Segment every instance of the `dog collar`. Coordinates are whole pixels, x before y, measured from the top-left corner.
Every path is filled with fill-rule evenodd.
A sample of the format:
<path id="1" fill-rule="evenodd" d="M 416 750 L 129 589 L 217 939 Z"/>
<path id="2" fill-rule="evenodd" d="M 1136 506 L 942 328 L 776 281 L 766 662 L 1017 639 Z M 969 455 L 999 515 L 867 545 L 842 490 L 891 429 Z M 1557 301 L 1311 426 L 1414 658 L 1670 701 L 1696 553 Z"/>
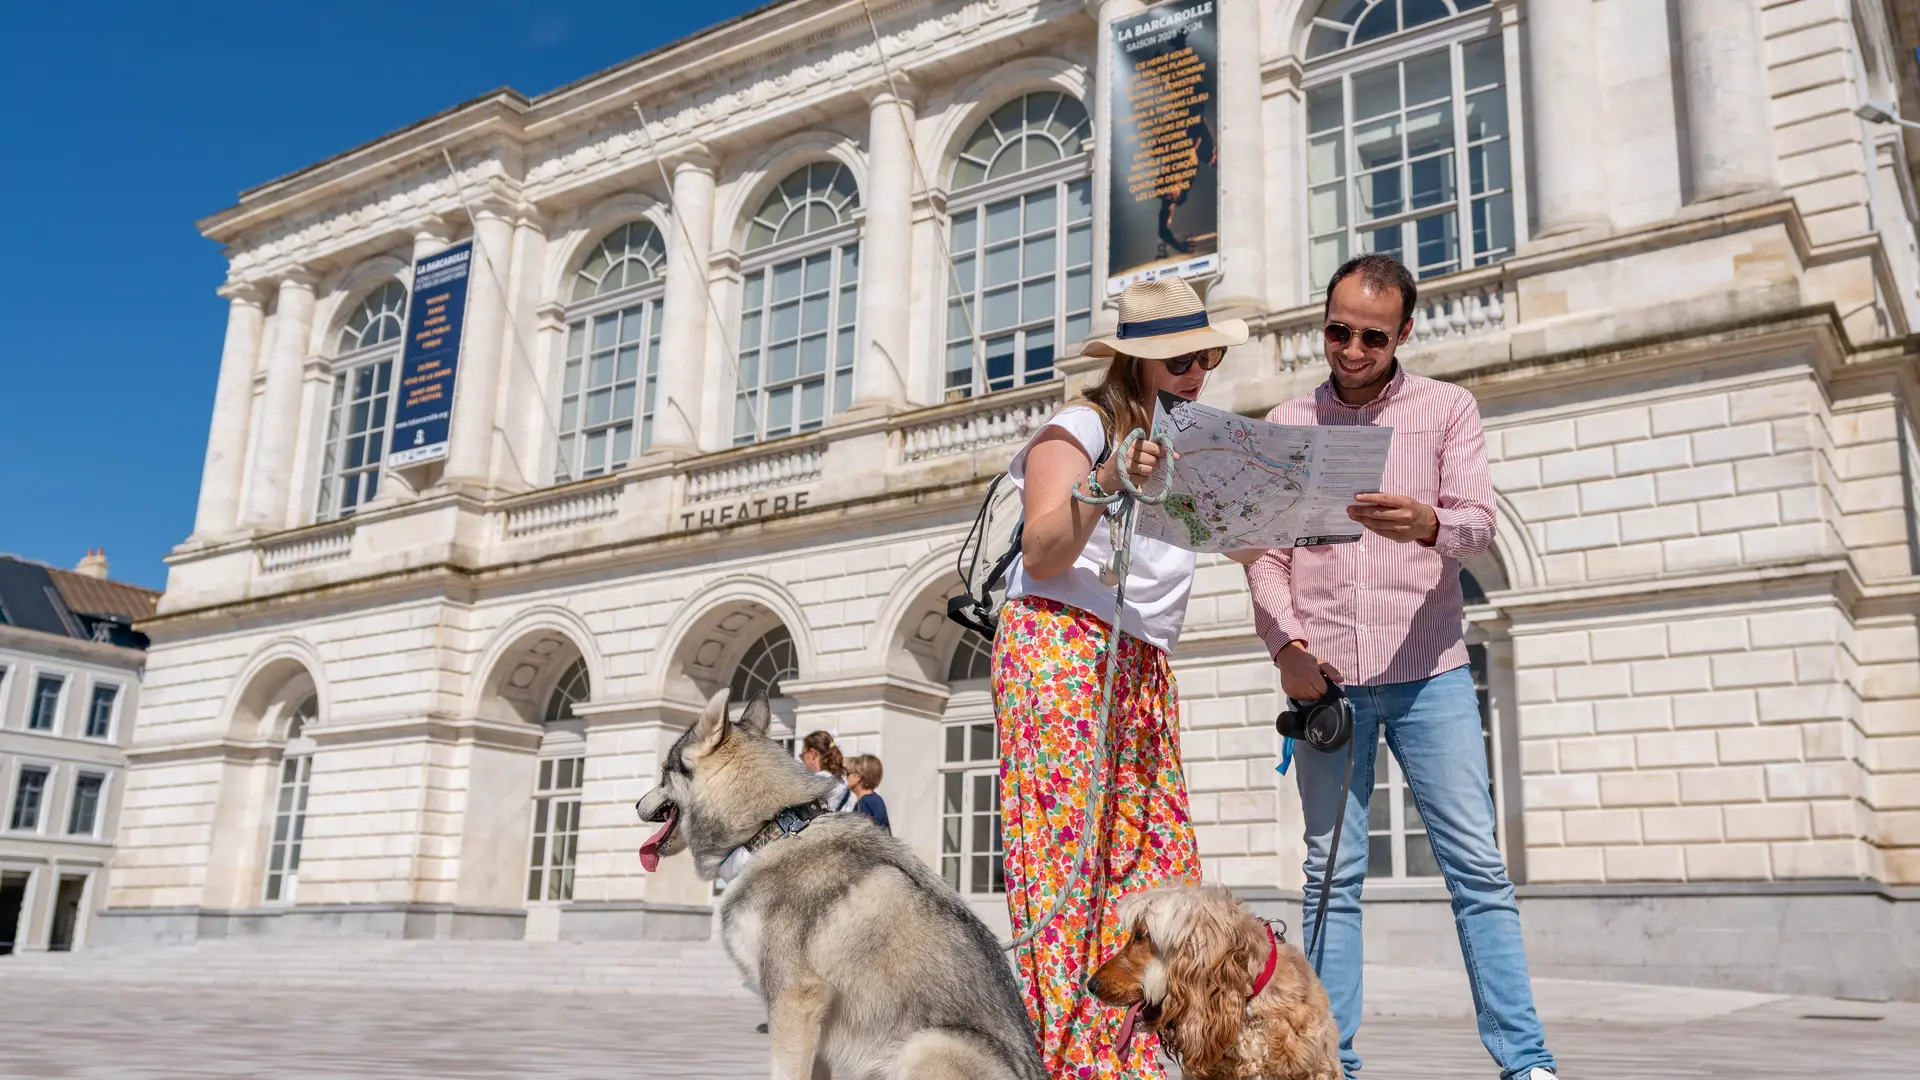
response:
<path id="1" fill-rule="evenodd" d="M 1251 1000 L 1259 995 L 1269 983 L 1277 968 L 1279 944 L 1270 923 L 1267 927 L 1270 944 L 1270 951 L 1262 971 L 1252 985 L 1248 998 Z"/>
<path id="2" fill-rule="evenodd" d="M 806 803 L 782 809 L 743 844 L 731 850 L 723 863 L 718 876 L 725 882 L 730 882 L 744 866 L 749 856 L 777 841 L 804 831 L 814 818 L 825 812 L 817 803 Z"/>

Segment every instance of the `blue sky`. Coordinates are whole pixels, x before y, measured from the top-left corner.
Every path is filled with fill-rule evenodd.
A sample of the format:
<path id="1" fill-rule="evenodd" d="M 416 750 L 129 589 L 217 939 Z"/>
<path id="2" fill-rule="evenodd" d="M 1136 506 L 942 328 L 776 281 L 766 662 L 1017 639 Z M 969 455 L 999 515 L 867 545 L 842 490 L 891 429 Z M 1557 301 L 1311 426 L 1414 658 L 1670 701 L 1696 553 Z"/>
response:
<path id="1" fill-rule="evenodd" d="M 193 221 L 233 204 L 239 191 L 290 172 L 498 86 L 541 93 L 760 5 L 758 0 L 702 0 L 698 3 L 470 0 L 460 3 L 368 2 L 230 3 L 127 0 L 118 4 L 0 4 L 0 217 L 0 551 L 68 567 L 94 546 L 106 549 L 114 578 L 159 588 L 165 581 L 164 555 L 191 531 L 227 306 L 214 292 L 225 276 L 220 250 L 195 232 Z"/>

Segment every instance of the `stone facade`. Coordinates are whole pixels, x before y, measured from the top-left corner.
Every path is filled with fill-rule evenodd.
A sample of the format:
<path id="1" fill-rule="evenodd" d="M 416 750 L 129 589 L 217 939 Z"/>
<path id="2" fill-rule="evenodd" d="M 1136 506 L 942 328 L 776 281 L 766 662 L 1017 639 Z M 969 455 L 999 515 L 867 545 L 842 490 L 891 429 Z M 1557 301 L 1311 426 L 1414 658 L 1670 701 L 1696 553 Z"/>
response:
<path id="1" fill-rule="evenodd" d="M 975 833 L 942 805 L 982 771 L 965 750 L 966 724 L 990 716 L 944 609 L 956 550 L 987 479 L 1091 368 L 1064 358 L 1028 386 L 954 395 L 948 296 L 978 214 L 1040 188 L 1092 201 L 1091 266 L 1105 265 L 1104 27 L 1140 8 L 1129 0 L 910 0 L 878 9 L 879 51 L 862 13 L 823 0 L 793 0 L 536 98 L 492 94 L 250 192 L 201 227 L 229 253 L 229 319 L 196 531 L 175 553 L 154 642 L 107 914 L 127 940 L 326 927 L 399 935 L 700 935 L 711 893 L 680 864 L 643 877 L 632 805 L 705 695 L 771 664 L 787 722 L 884 758 L 895 831 L 972 888 Z M 1316 90 L 1477 42 L 1499 104 L 1511 163 L 1512 249 L 1423 282 L 1408 367 L 1473 389 L 1486 422 L 1501 519 L 1494 552 L 1466 568 L 1484 596 L 1468 610 L 1507 854 L 1525 891 L 1556 910 L 1727 890 L 1801 910 L 1827 891 L 1893 906 L 1863 950 L 1913 949 L 1911 887 L 1920 885 L 1920 451 L 1915 448 L 1920 143 L 1850 114 L 1868 98 L 1916 105 L 1913 19 L 1874 0 L 1493 0 L 1358 46 L 1314 47 L 1310 20 L 1371 6 L 1229 0 L 1220 6 L 1222 271 L 1204 285 L 1214 309 L 1248 317 L 1256 334 L 1213 378 L 1206 400 L 1253 413 L 1321 381 L 1313 249 L 1324 135 L 1308 129 Z M 1237 566 L 1203 558 L 1176 664 L 1194 817 L 1208 873 L 1257 897 L 1300 888 L 1299 811 L 1291 785 L 1275 775 L 1277 686 Z M 420 257 L 469 235 L 479 244 L 450 460 L 382 475 L 349 517 L 336 457 L 357 310 Z M 761 242 L 751 222 L 813 165 L 844 170 L 860 195 L 817 243 L 860 245 L 850 382 L 823 425 L 776 439 L 736 391 L 756 380 L 760 284 L 813 241 Z M 658 239 L 635 258 L 659 272 L 618 301 L 661 321 L 648 427 L 621 468 L 575 480 L 563 373 L 598 299 L 596 248 L 632 224 Z M 955 165 L 999 109 L 1026 98 L 1083 102 L 1092 138 L 970 196 Z M 309 758 L 297 892 L 264 902 L 290 759 Z M 1431 902 L 1435 891 L 1398 811 L 1383 830 L 1370 897 Z M 528 865 L 546 813 L 566 801 L 578 819 L 565 899 Z M 557 797 L 538 764 L 579 758 L 585 772 Z M 290 752 L 286 721 L 310 699 L 314 710 Z M 1547 968 L 1598 966 L 1535 944 Z M 1878 968 L 1860 982 L 1920 996 Z M 1694 928 L 1709 903 L 1664 909 Z"/>

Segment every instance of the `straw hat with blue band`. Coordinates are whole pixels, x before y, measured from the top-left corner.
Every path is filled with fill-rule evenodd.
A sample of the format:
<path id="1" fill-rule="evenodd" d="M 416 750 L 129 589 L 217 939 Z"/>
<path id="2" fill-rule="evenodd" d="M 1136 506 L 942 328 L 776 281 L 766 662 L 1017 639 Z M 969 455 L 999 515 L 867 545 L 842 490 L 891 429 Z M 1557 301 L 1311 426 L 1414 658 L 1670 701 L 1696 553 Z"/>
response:
<path id="1" fill-rule="evenodd" d="M 1210 320 L 1203 302 L 1188 283 L 1176 276 L 1128 285 L 1118 300 L 1119 322 L 1117 335 L 1087 341 L 1082 354 L 1093 357 L 1124 355 L 1160 360 L 1209 349 L 1236 346 L 1247 342 L 1249 332 L 1243 319 Z"/>

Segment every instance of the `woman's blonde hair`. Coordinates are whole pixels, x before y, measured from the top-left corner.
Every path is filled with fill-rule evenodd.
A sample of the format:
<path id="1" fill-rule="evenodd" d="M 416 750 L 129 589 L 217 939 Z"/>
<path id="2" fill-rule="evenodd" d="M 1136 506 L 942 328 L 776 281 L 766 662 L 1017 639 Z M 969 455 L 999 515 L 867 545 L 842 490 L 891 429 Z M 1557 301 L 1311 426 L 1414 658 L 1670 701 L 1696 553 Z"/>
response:
<path id="1" fill-rule="evenodd" d="M 1110 449 L 1134 429 L 1151 430 L 1154 403 L 1146 400 L 1143 365 L 1152 361 L 1117 353 L 1112 357 L 1101 381 L 1085 389 L 1073 403 L 1091 405 L 1100 415 Z"/>

